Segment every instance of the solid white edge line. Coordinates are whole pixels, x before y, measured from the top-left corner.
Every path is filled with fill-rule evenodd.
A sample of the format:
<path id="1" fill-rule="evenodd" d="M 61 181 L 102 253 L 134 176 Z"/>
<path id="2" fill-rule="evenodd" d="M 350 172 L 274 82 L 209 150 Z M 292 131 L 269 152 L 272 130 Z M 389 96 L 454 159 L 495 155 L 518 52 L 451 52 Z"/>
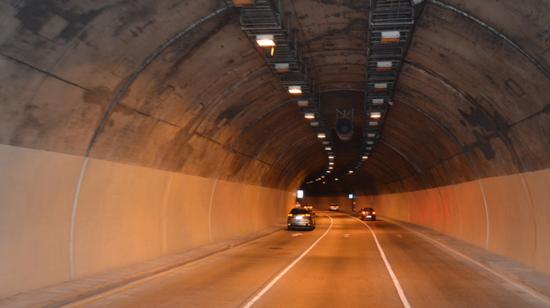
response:
<path id="1" fill-rule="evenodd" d="M 266 293 L 275 285 L 278 281 L 308 253 L 326 236 L 331 229 L 333 225 L 333 221 L 332 217 L 327 215 L 330 220 L 330 224 L 326 231 L 311 245 L 299 256 L 291 263 L 286 267 L 274 278 L 260 291 L 250 300 L 242 308 L 248 308 L 252 306 Z"/>
<path id="2" fill-rule="evenodd" d="M 411 228 L 403 224 L 398 222 L 393 221 L 391 222 L 405 229 L 419 237 L 437 246 L 441 249 L 445 250 L 449 253 L 454 254 L 468 261 L 473 264 L 478 266 L 490 273 L 503 280 L 524 292 L 539 300 L 543 302 L 547 305 L 550 305 L 550 298 L 544 294 L 541 293 L 529 287 L 517 282 L 498 272 L 486 266 L 482 263 L 454 249 Z"/>
<path id="3" fill-rule="evenodd" d="M 357 220 L 368 228 L 373 237 L 378 250 L 381 257 L 391 278 L 395 288 L 404 307 L 407 308 L 411 308 L 411 306 L 400 283 L 391 266 L 382 248 L 374 231 L 368 224 L 361 220 L 348 214 L 353 219 Z"/>

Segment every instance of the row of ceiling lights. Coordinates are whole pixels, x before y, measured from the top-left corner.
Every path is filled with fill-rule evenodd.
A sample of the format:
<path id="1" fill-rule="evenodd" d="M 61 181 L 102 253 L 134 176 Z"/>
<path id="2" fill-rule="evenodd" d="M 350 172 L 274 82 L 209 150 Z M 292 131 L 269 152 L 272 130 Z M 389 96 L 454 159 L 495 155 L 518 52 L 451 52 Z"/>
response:
<path id="1" fill-rule="evenodd" d="M 282 21 L 280 12 L 282 12 L 280 1 L 276 5 L 270 0 L 233 0 L 234 5 L 241 8 L 241 28 L 250 37 L 254 38 L 256 45 L 261 48 L 265 61 L 279 77 L 280 82 L 287 90 L 290 95 L 296 98 L 297 104 L 300 108 L 304 118 L 308 120 L 310 125 L 316 133 L 316 137 L 320 139 L 328 156 L 328 163 L 325 173 L 330 174 L 334 168 L 334 148 L 331 136 L 321 116 L 319 105 L 319 98 L 314 83 L 309 76 L 306 63 L 304 62 L 297 44 L 295 33 L 289 33 L 288 29 Z M 291 22 L 288 20 L 287 25 Z"/>
<path id="2" fill-rule="evenodd" d="M 358 171 L 371 155 L 380 139 L 382 129 L 386 115 L 392 103 L 392 99 L 399 72 L 409 44 L 415 21 L 415 6 L 423 2 L 418 0 L 371 0 L 369 18 L 367 62 L 367 76 L 365 108 L 366 121 L 364 126 L 363 139 L 359 157 L 348 170 L 339 175 L 335 175 L 334 181 L 338 180 L 338 176 L 351 175 Z M 319 177 L 309 183 L 320 181 L 326 182 L 323 178 Z"/>

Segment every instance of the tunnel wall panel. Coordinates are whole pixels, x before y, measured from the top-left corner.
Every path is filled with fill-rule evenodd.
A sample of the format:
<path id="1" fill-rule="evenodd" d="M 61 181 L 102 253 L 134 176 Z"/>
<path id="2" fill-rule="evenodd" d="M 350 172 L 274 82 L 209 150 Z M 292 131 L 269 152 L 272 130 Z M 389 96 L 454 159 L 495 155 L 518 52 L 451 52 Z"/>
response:
<path id="1" fill-rule="evenodd" d="M 550 270 L 548 262 L 550 247 L 550 234 L 549 229 L 550 213 L 548 185 L 550 177 L 550 169 L 526 173 L 488 178 L 480 180 L 412 192 L 371 196 L 361 196 L 358 201 L 358 205 L 371 204 L 381 215 L 424 226 L 465 241 L 520 262 L 548 274 Z"/>
<path id="2" fill-rule="evenodd" d="M 0 167 L 3 173 L 0 189 L 0 264 L 0 297 L 74 279 L 86 277 L 169 254 L 182 252 L 208 244 L 250 235 L 284 223 L 286 210 L 293 205 L 295 195 L 287 191 L 252 185 L 226 181 L 95 159 L 89 159 L 80 186 L 79 181 L 83 161 L 82 157 L 31 149 L 0 145 Z M 74 226 L 72 242 L 70 236 L 72 222 Z M 78 186 L 79 192 L 74 199 Z"/>
<path id="3" fill-rule="evenodd" d="M 74 184 L 77 180 L 82 159 L 73 156 L 0 145 L 0 169 L 2 173 L 0 180 L 0 261 L 0 297 L 20 291 L 66 280 L 69 276 L 69 264 L 67 247 L 71 213 L 71 206 Z"/>

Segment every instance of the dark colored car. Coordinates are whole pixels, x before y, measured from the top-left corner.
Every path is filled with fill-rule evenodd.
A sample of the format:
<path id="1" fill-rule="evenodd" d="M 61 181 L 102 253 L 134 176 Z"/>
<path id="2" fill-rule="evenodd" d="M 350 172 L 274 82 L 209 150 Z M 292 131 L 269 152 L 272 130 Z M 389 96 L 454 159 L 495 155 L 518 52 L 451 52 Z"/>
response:
<path id="1" fill-rule="evenodd" d="M 313 230 L 315 227 L 315 222 L 314 215 L 312 215 L 311 211 L 301 208 L 294 208 L 288 213 L 287 226 L 287 230 L 300 229 L 306 229 Z"/>
<path id="2" fill-rule="evenodd" d="M 376 220 L 376 213 L 373 208 L 363 208 L 360 212 L 359 214 L 361 219 L 364 220 L 372 220 L 372 221 Z"/>

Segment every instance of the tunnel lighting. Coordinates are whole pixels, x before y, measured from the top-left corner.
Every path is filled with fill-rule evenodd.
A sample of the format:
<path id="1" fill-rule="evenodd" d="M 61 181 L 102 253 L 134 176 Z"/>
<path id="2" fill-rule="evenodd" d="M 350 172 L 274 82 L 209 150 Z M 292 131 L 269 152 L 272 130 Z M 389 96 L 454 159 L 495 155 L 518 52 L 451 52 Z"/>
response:
<path id="1" fill-rule="evenodd" d="M 323 179 L 325 178 L 325 177 L 324 175 L 319 178 Z"/>
<path id="2" fill-rule="evenodd" d="M 392 62 L 390 61 L 379 61 L 377 62 L 376 71 L 380 72 L 387 71 L 391 70 L 392 66 Z"/>
<path id="3" fill-rule="evenodd" d="M 297 103 L 299 107 L 308 107 L 309 105 L 309 101 L 307 100 L 298 100 Z"/>
<path id="4" fill-rule="evenodd" d="M 312 121 L 311 123 L 310 121 L 310 126 L 314 127 L 318 127 L 319 126 L 319 122 L 317 121 Z"/>
<path id="5" fill-rule="evenodd" d="M 324 182 L 323 180 L 322 184 L 326 184 L 325 180 Z"/>
<path id="6" fill-rule="evenodd" d="M 332 149 L 332 147 L 327 147 L 329 146 L 325 147 L 326 152 L 327 151 L 331 151 Z"/>
<path id="7" fill-rule="evenodd" d="M 254 5 L 254 0 L 234 0 L 232 1 L 235 7 L 249 7 Z"/>
<path id="8" fill-rule="evenodd" d="M 317 138 L 321 139 L 325 139 L 326 138 L 326 134 L 324 133 L 318 133 L 317 136 Z"/>
<path id="9" fill-rule="evenodd" d="M 270 50 L 269 54 L 271 58 L 272 57 L 275 55 L 275 51 L 276 51 L 275 47 L 271 47 Z"/>
<path id="10" fill-rule="evenodd" d="M 368 158 L 368 156 L 367 155 L 363 155 L 362 158 L 362 160 L 367 160 Z"/>
<path id="11" fill-rule="evenodd" d="M 366 142 L 367 145 L 373 145 L 374 143 L 374 142 L 369 140 L 369 141 Z"/>
<path id="12" fill-rule="evenodd" d="M 380 112 L 371 112 L 370 114 L 370 118 L 373 119 L 380 119 L 382 117 L 382 113 Z"/>
<path id="13" fill-rule="evenodd" d="M 307 112 L 304 114 L 304 118 L 307 119 L 315 119 L 315 114 L 311 112 Z"/>
<path id="14" fill-rule="evenodd" d="M 302 94 L 302 87 L 300 86 L 289 86 L 288 88 L 288 92 L 293 95 L 298 95 Z"/>
<path id="15" fill-rule="evenodd" d="M 365 148 L 369 151 L 370 151 L 374 148 L 372 146 L 368 146 Z"/>
<path id="16" fill-rule="evenodd" d="M 324 145 L 328 145 L 331 143 L 328 141 L 323 141 L 322 144 Z"/>
<path id="17" fill-rule="evenodd" d="M 370 138 L 372 138 L 376 137 L 376 134 L 375 133 L 369 133 L 366 135 Z"/>
<path id="18" fill-rule="evenodd" d="M 337 178 L 335 178 L 334 181 L 339 181 L 339 179 Z"/>
<path id="19" fill-rule="evenodd" d="M 377 126 L 378 124 L 378 122 L 376 121 L 369 121 L 369 126 Z"/>
<path id="20" fill-rule="evenodd" d="M 257 44 L 261 47 L 274 47 L 276 46 L 274 38 L 274 35 L 270 34 L 264 34 L 260 35 L 256 35 L 256 40 Z"/>
<path id="21" fill-rule="evenodd" d="M 375 105 L 383 105 L 384 103 L 384 99 L 382 98 L 374 98 L 376 99 L 372 99 L 372 104 Z"/>
<path id="22" fill-rule="evenodd" d="M 297 190 L 297 198 L 299 199 L 303 199 L 304 197 L 304 191 L 302 190 Z"/>
<path id="23" fill-rule="evenodd" d="M 350 170 L 349 169 L 348 174 L 352 174 L 355 172 L 352 170 Z"/>
<path id="24" fill-rule="evenodd" d="M 400 32 L 398 31 L 382 31 L 381 34 L 381 43 L 395 43 L 399 42 L 400 38 Z"/>
<path id="25" fill-rule="evenodd" d="M 285 73 L 289 72 L 290 68 L 290 67 L 289 63 L 276 63 L 275 62 L 274 67 L 276 71 L 276 72 L 281 73 Z"/>
<path id="26" fill-rule="evenodd" d="M 334 162 L 330 161 L 332 162 L 329 162 L 329 165 L 332 165 L 330 166 L 334 165 Z"/>
<path id="27" fill-rule="evenodd" d="M 329 155 L 328 158 L 329 159 L 331 160 L 335 158 L 335 156 L 333 155 Z"/>
<path id="28" fill-rule="evenodd" d="M 350 200 L 354 198 L 354 194 L 353 193 L 349 193 L 348 195 L 348 199 L 350 199 Z"/>
<path id="29" fill-rule="evenodd" d="M 388 88 L 388 84 L 386 83 L 375 83 L 374 86 L 374 90 L 377 91 L 383 91 L 387 89 Z"/>
<path id="30" fill-rule="evenodd" d="M 331 173 L 331 170 L 327 170 L 326 173 L 329 174 Z"/>
<path id="31" fill-rule="evenodd" d="M 329 166 L 328 168 L 329 170 L 333 170 L 335 168 L 333 166 Z"/>

